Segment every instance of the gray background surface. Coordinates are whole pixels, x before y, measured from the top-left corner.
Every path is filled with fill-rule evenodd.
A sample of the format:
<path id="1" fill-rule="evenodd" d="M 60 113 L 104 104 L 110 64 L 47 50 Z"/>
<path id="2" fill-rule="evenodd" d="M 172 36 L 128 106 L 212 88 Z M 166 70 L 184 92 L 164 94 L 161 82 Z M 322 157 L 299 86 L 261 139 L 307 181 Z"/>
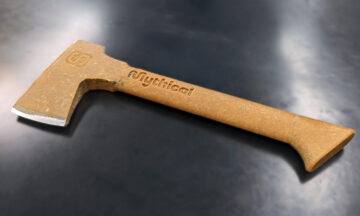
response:
<path id="1" fill-rule="evenodd" d="M 30 1 L 1 0 L 0 8 L 0 215 L 77 215 L 187 215 L 360 215 L 360 152 L 358 136 L 342 151 L 313 174 L 306 173 L 299 155 L 288 145 L 192 115 L 124 94 L 98 91 L 88 93 L 80 103 L 68 128 L 58 128 L 35 123 L 10 114 L 11 107 L 44 69 L 74 41 L 81 39 L 104 45 L 109 56 L 124 60 L 137 67 L 296 113 L 360 130 L 360 73 L 360 2 L 355 0 L 301 1 L 296 0 L 264 1 L 256 0 L 232 1 L 210 0 L 194 0 L 58 1 Z"/>

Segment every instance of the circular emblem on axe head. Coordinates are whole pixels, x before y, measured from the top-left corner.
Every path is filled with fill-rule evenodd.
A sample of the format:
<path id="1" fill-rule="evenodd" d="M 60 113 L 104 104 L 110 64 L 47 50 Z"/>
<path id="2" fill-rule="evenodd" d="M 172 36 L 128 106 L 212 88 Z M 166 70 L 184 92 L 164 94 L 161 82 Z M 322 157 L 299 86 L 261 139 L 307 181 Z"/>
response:
<path id="1" fill-rule="evenodd" d="M 74 51 L 66 58 L 66 62 L 73 65 L 80 67 L 81 67 L 87 64 L 92 57 L 90 54 L 79 51 Z"/>

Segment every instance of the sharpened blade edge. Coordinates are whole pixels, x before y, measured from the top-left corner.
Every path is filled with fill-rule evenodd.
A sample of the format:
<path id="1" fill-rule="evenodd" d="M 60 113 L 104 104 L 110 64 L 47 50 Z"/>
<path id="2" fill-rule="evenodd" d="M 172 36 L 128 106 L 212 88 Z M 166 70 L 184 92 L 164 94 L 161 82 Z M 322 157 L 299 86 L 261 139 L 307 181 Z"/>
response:
<path id="1" fill-rule="evenodd" d="M 41 115 L 33 114 L 26 113 L 22 111 L 20 111 L 14 107 L 12 107 L 11 112 L 15 114 L 24 118 L 43 123 L 51 125 L 65 127 L 66 123 L 66 119 L 55 118 L 53 117 Z"/>

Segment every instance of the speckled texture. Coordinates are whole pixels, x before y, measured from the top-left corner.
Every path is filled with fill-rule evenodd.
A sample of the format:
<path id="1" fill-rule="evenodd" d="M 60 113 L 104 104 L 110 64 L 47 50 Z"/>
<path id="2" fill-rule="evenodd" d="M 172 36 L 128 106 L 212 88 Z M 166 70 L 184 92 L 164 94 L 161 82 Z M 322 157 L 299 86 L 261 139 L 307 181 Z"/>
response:
<path id="1" fill-rule="evenodd" d="M 120 91 L 201 116 L 290 144 L 294 147 L 303 159 L 306 170 L 311 172 L 320 166 L 340 150 L 351 140 L 355 132 L 350 129 L 297 115 L 250 101 L 187 83 L 130 66 L 126 63 L 112 58 L 103 53 L 104 47 L 84 41 L 78 41 L 70 47 L 39 77 L 25 94 L 17 101 L 16 106 L 22 109 L 60 119 L 65 118 L 68 123 L 75 108 L 83 95 L 90 90 L 101 89 L 111 91 Z"/>

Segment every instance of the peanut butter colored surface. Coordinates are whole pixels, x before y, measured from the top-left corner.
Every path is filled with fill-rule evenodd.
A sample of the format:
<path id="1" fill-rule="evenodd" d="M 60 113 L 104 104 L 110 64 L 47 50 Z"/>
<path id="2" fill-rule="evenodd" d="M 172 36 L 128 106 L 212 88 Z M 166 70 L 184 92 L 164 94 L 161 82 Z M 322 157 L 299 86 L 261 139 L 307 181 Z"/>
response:
<path id="1" fill-rule="evenodd" d="M 102 46 L 83 41 L 78 41 L 70 47 L 38 78 L 24 95 L 14 104 L 14 109 L 23 113 L 56 119 L 64 120 L 64 127 L 68 124 L 74 110 L 83 95 L 90 90 L 101 89 L 111 91 L 120 91 L 185 111 L 271 138 L 287 143 L 294 147 L 303 159 L 307 171 L 311 172 L 320 166 L 345 146 L 356 133 L 351 129 L 312 119 L 287 112 L 233 96 L 156 74 L 145 70 L 132 67 L 126 63 L 112 58 L 106 55 Z"/>

